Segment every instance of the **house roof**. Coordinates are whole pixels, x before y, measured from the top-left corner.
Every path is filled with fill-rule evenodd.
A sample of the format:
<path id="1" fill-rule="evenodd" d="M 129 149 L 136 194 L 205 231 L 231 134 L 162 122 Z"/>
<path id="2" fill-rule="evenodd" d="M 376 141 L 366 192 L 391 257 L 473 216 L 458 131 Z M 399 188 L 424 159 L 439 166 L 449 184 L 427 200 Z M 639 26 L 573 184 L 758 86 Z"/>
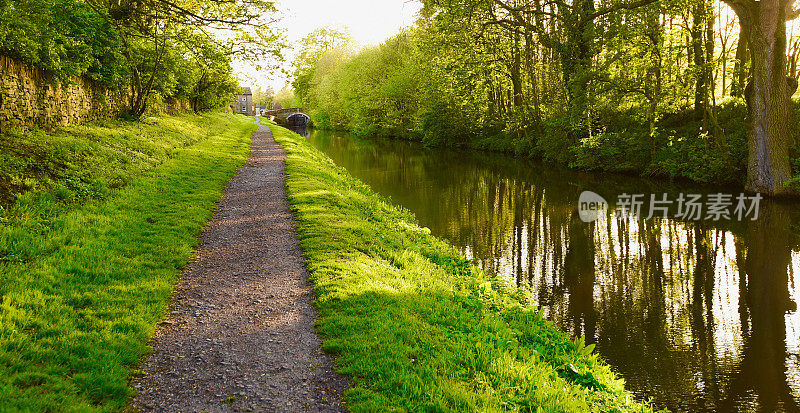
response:
<path id="1" fill-rule="evenodd" d="M 243 86 L 241 95 L 252 95 L 251 88 L 249 87 L 244 87 Z"/>

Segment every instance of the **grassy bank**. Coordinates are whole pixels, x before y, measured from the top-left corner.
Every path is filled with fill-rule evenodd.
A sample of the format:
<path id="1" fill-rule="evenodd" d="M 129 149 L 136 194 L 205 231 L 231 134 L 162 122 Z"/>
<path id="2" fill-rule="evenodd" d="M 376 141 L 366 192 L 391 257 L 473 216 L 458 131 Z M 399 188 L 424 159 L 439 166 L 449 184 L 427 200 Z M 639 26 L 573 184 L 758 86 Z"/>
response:
<path id="1" fill-rule="evenodd" d="M 287 151 L 287 185 L 290 204 L 297 215 L 299 236 L 315 288 L 320 316 L 318 327 L 325 338 L 324 349 L 337 355 L 336 368 L 352 378 L 352 385 L 345 395 L 349 407 L 355 411 L 493 411 L 497 410 L 546 411 L 650 411 L 649 407 L 633 400 L 620 379 L 581 341 L 559 331 L 531 306 L 528 293 L 487 277 L 451 247 L 416 224 L 414 215 L 386 201 L 291 131 L 271 125 L 275 138 Z"/>
<path id="2" fill-rule="evenodd" d="M 159 116 L 136 122 L 108 121 L 60 129 L 54 132 L 37 131 L 13 132 L 0 136 L 0 191 L 2 198 L 0 217 L 0 411 L 13 410 L 48 411 L 116 410 L 124 407 L 132 393 L 127 383 L 138 360 L 148 352 L 146 344 L 164 314 L 173 287 L 197 242 L 196 237 L 209 218 L 229 179 L 247 158 L 250 134 L 255 130 L 252 118 L 218 113 L 201 115 Z"/>

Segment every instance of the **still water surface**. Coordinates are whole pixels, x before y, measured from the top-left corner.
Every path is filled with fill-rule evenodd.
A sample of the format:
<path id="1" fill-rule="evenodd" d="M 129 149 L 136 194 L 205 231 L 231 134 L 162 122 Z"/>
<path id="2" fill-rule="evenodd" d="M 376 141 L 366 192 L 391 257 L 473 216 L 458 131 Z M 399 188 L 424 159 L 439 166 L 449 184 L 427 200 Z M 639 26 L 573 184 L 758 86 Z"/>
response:
<path id="1" fill-rule="evenodd" d="M 614 202 L 621 193 L 666 194 L 674 201 L 679 193 L 740 192 L 727 188 L 704 188 L 625 176 L 580 173 L 503 155 L 446 149 L 427 149 L 416 143 L 385 140 L 360 140 L 341 133 L 312 131 L 308 141 L 375 190 L 415 213 L 421 224 L 456 246 L 488 273 L 531 288 L 537 304 L 565 331 L 586 337 L 640 399 L 652 399 L 657 407 L 680 411 L 800 411 L 800 249 L 800 203 L 761 202 L 759 217 L 756 221 L 684 221 L 662 218 L 621 223 L 607 214 L 591 224 L 582 222 L 577 215 L 578 194 L 589 189 Z"/>

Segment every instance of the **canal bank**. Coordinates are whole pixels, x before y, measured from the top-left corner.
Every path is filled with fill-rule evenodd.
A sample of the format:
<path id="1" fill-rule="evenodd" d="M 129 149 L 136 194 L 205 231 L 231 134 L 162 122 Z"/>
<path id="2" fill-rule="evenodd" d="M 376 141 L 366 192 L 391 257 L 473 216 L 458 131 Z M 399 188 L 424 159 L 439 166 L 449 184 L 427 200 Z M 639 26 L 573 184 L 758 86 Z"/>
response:
<path id="1" fill-rule="evenodd" d="M 531 294 L 499 278 L 488 277 L 458 251 L 417 224 L 414 214 L 387 201 L 300 137 L 278 126 L 270 126 L 275 139 L 287 153 L 286 167 L 288 200 L 297 218 L 297 231 L 315 290 L 319 312 L 318 330 L 325 338 L 323 348 L 336 355 L 336 370 L 352 377 L 352 386 L 345 394 L 346 404 L 353 411 L 398 409 L 479 411 L 542 408 L 546 411 L 652 411 L 649 407 L 634 400 L 619 378 L 592 351 L 593 347 L 560 331 L 531 305 Z"/>
<path id="2" fill-rule="evenodd" d="M 800 245 L 796 228 L 800 227 L 798 203 L 762 201 L 758 219 L 685 220 L 673 216 L 636 220 L 620 225 L 605 215 L 593 223 L 582 223 L 577 213 L 579 195 L 585 190 L 595 191 L 613 204 L 621 194 L 665 195 L 673 201 L 681 194 L 738 194 L 737 188 L 705 186 L 613 174 L 583 173 L 498 154 L 467 150 L 427 148 L 416 142 L 379 139 L 360 139 L 339 132 L 311 131 L 308 141 L 381 195 L 412 212 L 432 234 L 448 241 L 488 274 L 531 289 L 532 305 L 541 307 L 545 317 L 574 336 L 584 336 L 607 363 L 626 380 L 626 387 L 640 400 L 652 399 L 656 407 L 680 411 L 796 411 L 800 397 L 800 281 Z"/>

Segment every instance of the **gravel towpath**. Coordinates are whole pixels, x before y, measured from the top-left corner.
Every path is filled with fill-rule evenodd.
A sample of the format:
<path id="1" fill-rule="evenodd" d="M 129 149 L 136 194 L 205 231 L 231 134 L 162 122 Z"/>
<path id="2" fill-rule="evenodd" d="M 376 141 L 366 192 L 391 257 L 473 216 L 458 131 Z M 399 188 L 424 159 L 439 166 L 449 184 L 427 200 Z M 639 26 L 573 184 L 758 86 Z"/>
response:
<path id="1" fill-rule="evenodd" d="M 205 229 L 194 261 L 186 270 L 176 288 L 168 319 L 158 329 L 151 344 L 155 351 L 143 364 L 144 375 L 133 384 L 140 392 L 132 403 L 133 407 L 147 411 L 184 412 L 243 411 L 342 411 L 341 394 L 347 383 L 346 379 L 332 371 L 330 358 L 321 351 L 321 341 L 314 329 L 316 313 L 312 303 L 313 295 L 294 229 L 294 219 L 289 210 L 284 184 L 284 152 L 264 125 L 253 136 L 249 160 L 229 183 L 212 219 Z"/>

